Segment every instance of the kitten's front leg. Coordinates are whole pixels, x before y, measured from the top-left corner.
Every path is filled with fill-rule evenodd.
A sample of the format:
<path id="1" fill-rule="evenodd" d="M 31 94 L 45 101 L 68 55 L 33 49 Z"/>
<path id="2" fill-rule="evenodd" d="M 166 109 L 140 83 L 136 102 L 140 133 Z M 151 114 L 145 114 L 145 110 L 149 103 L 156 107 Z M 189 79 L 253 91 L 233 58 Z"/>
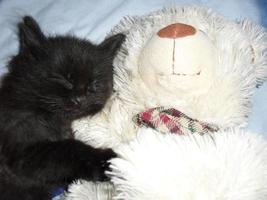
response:
<path id="1" fill-rule="evenodd" d="M 13 174 L 8 168 L 6 168 L 5 164 L 1 163 L 0 174 L 0 199 L 3 200 L 51 200 L 52 196 L 48 188 L 44 185 L 38 185 L 35 180 L 31 181 L 27 179 L 21 179 Z"/>
<path id="2" fill-rule="evenodd" d="M 19 176 L 23 176 L 33 178 L 42 182 L 58 185 L 67 184 L 76 179 L 80 178 L 92 181 L 105 181 L 107 178 L 104 172 L 108 169 L 109 165 L 107 161 L 117 155 L 110 149 L 96 149 L 77 140 L 71 139 L 67 139 L 65 140 L 52 142 L 50 141 L 39 142 L 25 148 L 11 163 L 11 167 Z"/>

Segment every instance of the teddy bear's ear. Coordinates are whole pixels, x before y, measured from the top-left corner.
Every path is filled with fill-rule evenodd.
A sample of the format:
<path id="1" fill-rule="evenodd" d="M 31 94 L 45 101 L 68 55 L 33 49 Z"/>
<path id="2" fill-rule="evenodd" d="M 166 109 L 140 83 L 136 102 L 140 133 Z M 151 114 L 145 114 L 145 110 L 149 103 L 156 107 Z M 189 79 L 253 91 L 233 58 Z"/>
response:
<path id="1" fill-rule="evenodd" d="M 259 86 L 263 84 L 263 82 L 267 80 L 267 30 L 260 26 L 248 20 L 244 20 L 240 22 L 239 23 L 239 24 L 246 34 L 247 34 L 248 40 L 251 45 L 250 47 L 252 55 L 252 63 L 255 67 L 256 84 Z"/>

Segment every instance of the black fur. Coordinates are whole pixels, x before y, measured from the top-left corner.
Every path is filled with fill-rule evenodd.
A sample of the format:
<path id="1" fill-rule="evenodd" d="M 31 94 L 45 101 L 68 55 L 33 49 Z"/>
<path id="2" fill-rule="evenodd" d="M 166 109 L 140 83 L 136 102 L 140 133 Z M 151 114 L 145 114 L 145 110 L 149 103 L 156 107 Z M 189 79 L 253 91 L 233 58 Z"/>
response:
<path id="1" fill-rule="evenodd" d="M 107 178 L 104 173 L 108 166 L 107 160 L 115 156 L 114 152 L 109 149 L 96 149 L 92 147 L 74 139 L 70 124 L 73 120 L 87 115 L 91 115 L 100 111 L 111 94 L 113 83 L 113 68 L 112 64 L 114 56 L 124 40 L 124 34 L 113 35 L 97 46 L 88 41 L 69 36 L 62 36 L 48 37 L 44 35 L 36 22 L 33 18 L 26 16 L 18 25 L 19 53 L 11 59 L 8 65 L 9 73 L 4 77 L 0 91 L 0 200 L 47 200 L 51 198 L 50 190 L 60 186 L 66 186 L 74 180 L 80 178 L 95 181 L 103 181 Z"/>

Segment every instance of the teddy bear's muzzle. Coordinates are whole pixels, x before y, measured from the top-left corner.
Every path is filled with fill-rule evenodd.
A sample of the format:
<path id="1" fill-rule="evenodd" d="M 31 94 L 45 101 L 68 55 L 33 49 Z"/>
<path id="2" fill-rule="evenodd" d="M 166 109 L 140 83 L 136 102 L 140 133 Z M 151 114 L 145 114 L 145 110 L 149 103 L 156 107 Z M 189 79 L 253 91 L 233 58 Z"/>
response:
<path id="1" fill-rule="evenodd" d="M 184 89 L 193 87 L 194 88 L 200 84 L 208 85 L 213 79 L 214 73 L 213 69 L 216 61 L 216 48 L 213 43 L 211 38 L 203 31 L 189 24 L 177 23 L 173 23 L 157 31 L 145 45 L 139 57 L 138 70 L 141 76 L 144 80 L 146 82 L 154 85 L 158 83 L 164 87 L 170 88 L 172 84 L 179 82 L 180 87 Z"/>

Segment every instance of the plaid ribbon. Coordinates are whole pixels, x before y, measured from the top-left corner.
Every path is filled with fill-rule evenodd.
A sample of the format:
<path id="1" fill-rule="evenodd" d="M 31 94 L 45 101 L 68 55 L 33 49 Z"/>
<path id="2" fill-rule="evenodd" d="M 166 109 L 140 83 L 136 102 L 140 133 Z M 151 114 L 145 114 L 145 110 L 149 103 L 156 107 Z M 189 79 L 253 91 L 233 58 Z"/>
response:
<path id="1" fill-rule="evenodd" d="M 134 116 L 133 121 L 139 126 L 149 127 L 154 129 L 163 133 L 169 133 L 169 132 L 180 135 L 185 135 L 197 133 L 201 135 L 205 134 L 209 132 L 214 132 L 218 131 L 218 127 L 214 125 L 208 124 L 191 118 L 178 110 L 177 110 L 173 108 L 167 109 L 163 107 L 156 107 L 140 113 Z"/>

